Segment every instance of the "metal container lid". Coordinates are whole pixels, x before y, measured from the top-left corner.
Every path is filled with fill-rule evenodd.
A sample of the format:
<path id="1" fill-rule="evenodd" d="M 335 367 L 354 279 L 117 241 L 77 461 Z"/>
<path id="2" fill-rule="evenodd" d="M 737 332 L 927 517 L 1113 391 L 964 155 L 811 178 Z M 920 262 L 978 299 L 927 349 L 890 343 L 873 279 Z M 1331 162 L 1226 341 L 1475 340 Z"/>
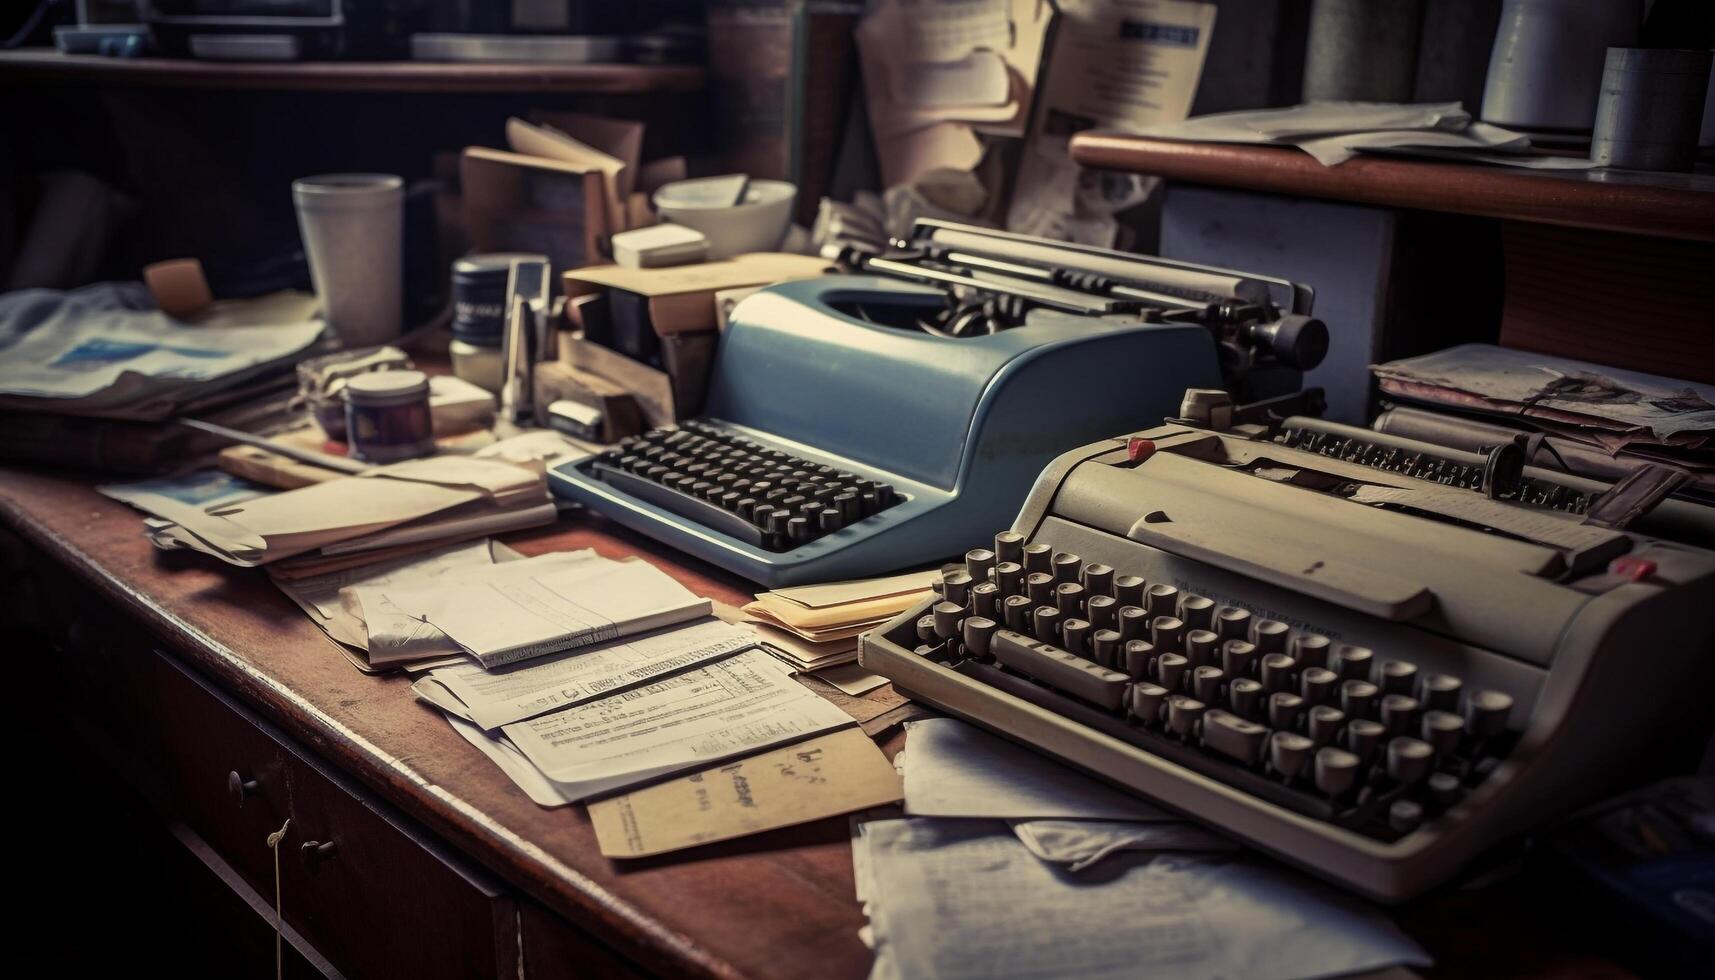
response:
<path id="1" fill-rule="evenodd" d="M 485 286 L 498 282 L 498 288 L 503 290 L 513 262 L 520 260 L 541 260 L 542 256 L 529 253 L 488 253 L 466 256 L 455 260 L 452 266 L 452 275 L 455 283 L 466 283 L 477 286 Z"/>
<path id="2" fill-rule="evenodd" d="M 344 391 L 349 403 L 367 406 L 382 406 L 398 404 L 409 404 L 427 399 L 429 392 L 428 378 L 423 372 L 412 370 L 395 370 L 361 374 L 348 380 Z"/>

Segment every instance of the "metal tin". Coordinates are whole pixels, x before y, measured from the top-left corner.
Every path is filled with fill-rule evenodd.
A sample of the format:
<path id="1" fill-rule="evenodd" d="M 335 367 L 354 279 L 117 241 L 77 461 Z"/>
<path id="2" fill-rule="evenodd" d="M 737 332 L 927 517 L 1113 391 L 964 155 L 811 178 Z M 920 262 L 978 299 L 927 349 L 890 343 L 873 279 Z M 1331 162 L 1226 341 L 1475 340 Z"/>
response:
<path id="1" fill-rule="evenodd" d="M 1698 135 L 1708 88 L 1712 56 L 1709 50 L 1613 48 L 1608 48 L 1591 147 L 1591 159 L 1599 165 L 1653 171 L 1691 171 L 1695 163 Z"/>
<path id="2" fill-rule="evenodd" d="M 539 259 L 540 256 L 524 253 L 492 253 L 467 256 L 455 261 L 452 266 L 452 290 L 454 306 L 454 317 L 451 328 L 455 338 L 476 346 L 499 348 L 504 329 L 506 291 L 512 262 L 522 259 Z"/>
<path id="3" fill-rule="evenodd" d="M 385 463 L 424 456 L 434 451 L 428 379 L 422 372 L 400 370 L 359 375 L 350 379 L 345 387 L 347 437 L 351 456 L 368 462 Z"/>

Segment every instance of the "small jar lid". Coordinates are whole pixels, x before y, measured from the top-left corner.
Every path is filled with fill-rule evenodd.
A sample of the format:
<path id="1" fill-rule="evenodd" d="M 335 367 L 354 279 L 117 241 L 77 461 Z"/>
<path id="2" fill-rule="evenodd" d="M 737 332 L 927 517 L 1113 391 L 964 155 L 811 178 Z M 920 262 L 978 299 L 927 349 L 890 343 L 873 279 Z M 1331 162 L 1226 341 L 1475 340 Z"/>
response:
<path id="1" fill-rule="evenodd" d="M 414 370 L 395 370 L 368 373 L 354 376 L 346 381 L 345 392 L 348 401 L 368 405 L 380 405 L 412 402 L 427 398 L 429 391 L 428 377 L 422 372 Z"/>

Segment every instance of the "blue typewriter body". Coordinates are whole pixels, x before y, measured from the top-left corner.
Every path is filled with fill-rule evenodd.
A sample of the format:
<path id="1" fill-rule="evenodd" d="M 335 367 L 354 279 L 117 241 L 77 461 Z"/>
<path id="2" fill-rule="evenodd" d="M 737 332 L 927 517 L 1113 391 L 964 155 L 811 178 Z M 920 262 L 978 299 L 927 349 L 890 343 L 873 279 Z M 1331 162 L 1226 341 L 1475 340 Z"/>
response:
<path id="1" fill-rule="evenodd" d="M 837 275 L 767 287 L 734 307 L 714 365 L 708 401 L 695 431 L 891 487 L 893 504 L 811 540 L 764 546 L 724 533 L 641 486 L 617 486 L 604 476 L 598 456 L 561 465 L 549 473 L 554 492 L 659 540 L 767 587 L 872 576 L 958 556 L 1010 521 L 1045 465 L 1064 450 L 1174 416 L 1186 387 L 1219 387 L 1223 379 L 1210 331 L 1192 323 L 1147 323 L 1134 316 L 1091 317 L 1038 309 L 1025 325 L 982 336 L 956 338 L 880 323 L 853 314 L 869 304 L 936 306 L 943 294 L 932 288 L 877 275 Z"/>

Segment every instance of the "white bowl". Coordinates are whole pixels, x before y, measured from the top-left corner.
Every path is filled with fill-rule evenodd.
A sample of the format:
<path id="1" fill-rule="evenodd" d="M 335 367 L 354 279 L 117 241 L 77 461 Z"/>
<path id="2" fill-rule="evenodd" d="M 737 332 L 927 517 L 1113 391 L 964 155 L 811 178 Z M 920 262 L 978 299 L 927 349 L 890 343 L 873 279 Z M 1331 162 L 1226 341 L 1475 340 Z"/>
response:
<path id="1" fill-rule="evenodd" d="M 718 207 L 698 206 L 675 195 L 676 182 L 664 185 L 653 194 L 653 202 L 659 215 L 664 219 L 702 232 L 709 242 L 709 259 L 718 260 L 745 253 L 773 251 L 779 248 L 790 226 L 797 188 L 791 182 L 773 180 L 751 180 L 741 202 L 735 205 Z"/>

